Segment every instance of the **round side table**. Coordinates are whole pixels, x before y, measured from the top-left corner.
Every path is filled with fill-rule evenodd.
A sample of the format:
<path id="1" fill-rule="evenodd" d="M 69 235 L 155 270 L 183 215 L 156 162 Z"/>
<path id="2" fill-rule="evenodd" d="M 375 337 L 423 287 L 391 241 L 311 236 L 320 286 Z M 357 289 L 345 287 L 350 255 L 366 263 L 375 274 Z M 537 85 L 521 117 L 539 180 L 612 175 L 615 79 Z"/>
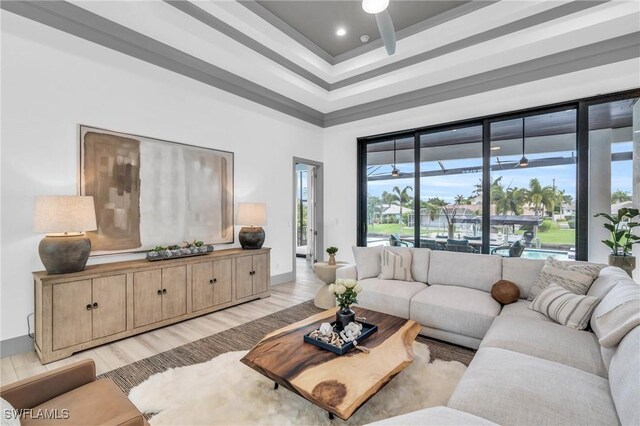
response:
<path id="1" fill-rule="evenodd" d="M 313 265 L 313 269 L 317 277 L 327 285 L 321 287 L 317 292 L 314 301 L 315 306 L 322 309 L 329 309 L 336 306 L 336 296 L 328 291 L 328 284 L 335 283 L 337 269 L 347 264 L 347 262 L 336 262 L 336 265 L 330 265 L 325 262 L 320 262 Z"/>

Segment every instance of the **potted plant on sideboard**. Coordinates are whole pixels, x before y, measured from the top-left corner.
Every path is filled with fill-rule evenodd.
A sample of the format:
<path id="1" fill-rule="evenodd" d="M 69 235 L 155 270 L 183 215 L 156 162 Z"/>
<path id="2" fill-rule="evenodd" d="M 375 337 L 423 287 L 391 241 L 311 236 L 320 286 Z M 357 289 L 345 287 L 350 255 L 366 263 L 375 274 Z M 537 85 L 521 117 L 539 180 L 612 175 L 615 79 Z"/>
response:
<path id="1" fill-rule="evenodd" d="M 335 256 L 338 251 L 338 249 L 337 247 L 331 246 L 326 249 L 327 254 L 329 254 L 329 258 L 328 263 L 330 265 L 336 265 L 336 263 Z"/>
<path id="2" fill-rule="evenodd" d="M 604 226 L 610 233 L 610 239 L 601 241 L 610 248 L 612 252 L 608 257 L 609 265 L 620 267 L 632 277 L 632 272 L 636 266 L 636 257 L 630 254 L 633 244 L 640 242 L 640 237 L 633 233 L 633 228 L 639 226 L 640 222 L 633 221 L 640 213 L 638 209 L 621 208 L 616 215 L 612 215 L 605 213 L 597 213 L 593 217 L 603 217 L 610 223 L 605 223 Z"/>

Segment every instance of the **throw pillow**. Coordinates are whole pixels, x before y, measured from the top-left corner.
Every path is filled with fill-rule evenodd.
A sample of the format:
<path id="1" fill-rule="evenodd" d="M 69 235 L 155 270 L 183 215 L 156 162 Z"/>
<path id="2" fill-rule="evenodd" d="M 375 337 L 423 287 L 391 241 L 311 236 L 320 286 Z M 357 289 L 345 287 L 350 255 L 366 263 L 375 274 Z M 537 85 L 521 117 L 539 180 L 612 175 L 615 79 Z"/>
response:
<path id="1" fill-rule="evenodd" d="M 561 324 L 578 330 L 582 330 L 586 328 L 593 312 L 599 302 L 597 297 L 582 295 L 578 295 L 557 284 L 552 283 L 540 292 L 534 299 L 529 308 L 545 315 L 551 319 Z"/>
<path id="2" fill-rule="evenodd" d="M 598 275 L 602 267 L 598 265 L 586 263 L 582 264 L 576 264 L 572 262 L 562 262 L 548 256 L 544 265 L 532 287 L 530 293 L 528 300 L 532 300 L 544 289 L 552 283 L 555 283 L 576 294 L 582 295 L 586 294 L 589 288 Z"/>
<path id="3" fill-rule="evenodd" d="M 603 303 L 614 307 L 606 312 L 594 318 L 594 331 L 599 339 L 599 342 L 603 347 L 610 348 L 617 346 L 627 333 L 640 324 L 640 286 L 634 283 L 624 283 L 614 287 L 607 295 Z"/>
<path id="4" fill-rule="evenodd" d="M 412 255 L 411 251 L 394 252 L 388 249 L 384 249 L 382 253 L 381 272 L 379 276 L 380 279 L 386 279 L 408 281 L 413 281 L 411 271 Z"/>
<path id="5" fill-rule="evenodd" d="M 515 302 L 519 299 L 520 295 L 520 291 L 516 284 L 510 281 L 506 280 L 499 280 L 492 286 L 491 290 L 491 294 L 493 298 L 501 304 L 506 305 Z"/>
<path id="6" fill-rule="evenodd" d="M 0 398 L 0 405 L 1 413 L 2 417 L 1 426 L 20 426 L 20 418 L 16 415 L 18 410 L 15 410 L 11 404 L 3 398 Z"/>
<path id="7" fill-rule="evenodd" d="M 356 264 L 357 274 L 357 280 L 376 277 L 380 274 L 381 268 L 381 260 L 382 246 L 368 247 L 359 247 L 353 246 L 353 252 Z"/>

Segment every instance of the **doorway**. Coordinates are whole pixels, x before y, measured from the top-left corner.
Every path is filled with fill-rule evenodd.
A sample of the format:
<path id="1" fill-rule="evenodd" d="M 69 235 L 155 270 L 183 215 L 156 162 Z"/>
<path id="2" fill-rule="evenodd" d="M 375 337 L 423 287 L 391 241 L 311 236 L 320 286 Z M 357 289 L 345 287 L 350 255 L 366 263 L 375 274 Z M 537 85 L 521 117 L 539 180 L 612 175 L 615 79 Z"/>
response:
<path id="1" fill-rule="evenodd" d="M 293 256 L 294 276 L 297 276 L 298 266 L 310 268 L 313 263 L 323 260 L 323 232 L 322 228 L 323 196 L 323 165 L 319 162 L 298 158 L 293 158 L 293 186 L 294 190 L 293 205 Z"/>

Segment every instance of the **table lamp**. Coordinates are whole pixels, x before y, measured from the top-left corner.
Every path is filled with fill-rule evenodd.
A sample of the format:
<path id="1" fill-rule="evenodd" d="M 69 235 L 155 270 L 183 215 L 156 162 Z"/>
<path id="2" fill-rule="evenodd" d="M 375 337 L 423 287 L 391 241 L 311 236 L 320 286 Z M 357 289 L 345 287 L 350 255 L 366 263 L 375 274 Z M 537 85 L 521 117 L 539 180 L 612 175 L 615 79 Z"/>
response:
<path id="1" fill-rule="evenodd" d="M 39 244 L 39 252 L 40 258 L 48 274 L 58 274 L 83 271 L 85 267 L 91 250 L 91 242 L 83 232 L 97 230 L 93 196 L 37 196 L 35 202 L 33 232 L 46 234 Z"/>
<path id="2" fill-rule="evenodd" d="M 239 233 L 239 240 L 243 249 L 260 249 L 265 241 L 265 232 L 261 226 L 267 224 L 266 204 L 262 203 L 239 203 L 238 207 L 237 224 L 243 226 Z"/>

